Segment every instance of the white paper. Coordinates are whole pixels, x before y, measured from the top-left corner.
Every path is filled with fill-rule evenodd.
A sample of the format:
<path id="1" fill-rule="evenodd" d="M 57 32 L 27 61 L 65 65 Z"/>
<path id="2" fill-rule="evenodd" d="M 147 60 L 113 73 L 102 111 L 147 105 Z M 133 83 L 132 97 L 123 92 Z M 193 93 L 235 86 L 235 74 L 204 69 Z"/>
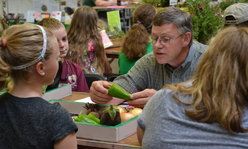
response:
<path id="1" fill-rule="evenodd" d="M 27 11 L 27 13 L 26 22 L 30 22 L 33 23 L 34 21 L 34 11 Z"/>
<path id="2" fill-rule="evenodd" d="M 51 18 L 54 18 L 60 21 L 61 21 L 62 13 L 61 11 L 52 11 L 51 16 Z"/>
<path id="3" fill-rule="evenodd" d="M 170 5 L 177 5 L 178 1 L 176 0 L 170 0 Z"/>
<path id="4" fill-rule="evenodd" d="M 73 102 L 79 102 L 90 103 L 94 103 L 91 99 L 90 97 L 86 97 L 88 98 L 78 99 L 80 100 L 76 100 Z"/>
<path id="5" fill-rule="evenodd" d="M 104 46 L 105 49 L 113 45 L 113 44 L 106 33 L 105 30 L 101 30 L 103 31 L 100 31 L 100 34 L 102 38 L 102 42 Z"/>

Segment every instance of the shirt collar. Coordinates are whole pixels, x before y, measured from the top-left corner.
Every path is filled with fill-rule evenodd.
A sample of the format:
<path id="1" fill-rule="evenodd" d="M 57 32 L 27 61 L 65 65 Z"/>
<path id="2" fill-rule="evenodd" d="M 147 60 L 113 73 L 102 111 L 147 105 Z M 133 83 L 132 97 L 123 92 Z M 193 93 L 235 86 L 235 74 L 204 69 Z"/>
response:
<path id="1" fill-rule="evenodd" d="M 186 59 L 181 66 L 184 68 L 184 67 L 188 67 L 192 62 L 192 61 L 194 58 L 195 53 L 196 51 L 196 47 L 195 42 L 193 42 L 189 50 L 189 51 L 188 55 Z"/>
<path id="2" fill-rule="evenodd" d="M 184 69 L 185 68 L 189 67 L 191 63 L 194 56 L 195 50 L 196 52 L 196 47 L 194 42 L 193 42 L 191 47 L 190 48 L 187 56 L 185 60 L 177 69 L 180 68 Z M 170 65 L 166 63 L 165 65 L 164 63 L 164 67 L 167 69 L 173 70 Z"/>

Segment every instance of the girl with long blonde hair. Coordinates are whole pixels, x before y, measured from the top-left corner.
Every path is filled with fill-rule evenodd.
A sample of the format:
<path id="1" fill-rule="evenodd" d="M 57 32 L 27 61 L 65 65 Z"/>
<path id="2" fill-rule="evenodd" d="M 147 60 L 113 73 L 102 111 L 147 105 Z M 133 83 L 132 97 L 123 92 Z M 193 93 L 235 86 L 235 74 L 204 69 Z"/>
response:
<path id="1" fill-rule="evenodd" d="M 60 149 L 64 148 L 77 149 L 76 133 L 78 129 L 76 125 L 72 120 L 70 113 L 58 103 L 50 103 L 43 99 L 42 91 L 42 87 L 46 85 L 52 84 L 57 73 L 58 69 L 58 59 L 60 55 L 59 46 L 56 38 L 53 33 L 44 27 L 37 25 L 26 23 L 22 25 L 14 25 L 5 30 L 0 42 L 0 91 L 6 86 L 6 80 L 10 77 L 13 82 L 13 88 L 0 95 L 0 144 L 1 148 L 9 149 L 14 148 L 23 149 L 32 148 L 55 149 Z"/>
<path id="2" fill-rule="evenodd" d="M 107 75 L 113 72 L 108 61 L 104 48 L 102 41 L 102 39 L 97 26 L 98 18 L 97 13 L 92 7 L 86 6 L 82 6 L 77 9 L 74 14 L 70 25 L 68 31 L 68 40 L 70 49 L 66 58 L 67 58 L 72 61 L 72 62 L 77 63 L 82 67 L 85 73 L 91 73 L 103 75 Z"/>

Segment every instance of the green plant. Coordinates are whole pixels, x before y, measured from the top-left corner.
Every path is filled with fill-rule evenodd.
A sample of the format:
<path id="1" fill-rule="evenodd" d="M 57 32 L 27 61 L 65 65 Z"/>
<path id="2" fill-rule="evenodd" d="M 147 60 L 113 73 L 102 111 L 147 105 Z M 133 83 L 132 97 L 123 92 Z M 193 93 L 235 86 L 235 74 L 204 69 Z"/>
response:
<path id="1" fill-rule="evenodd" d="M 221 1 L 219 5 L 222 11 L 223 11 L 229 6 L 235 3 L 247 3 L 248 1 L 248 0 L 230 0 L 228 1 L 222 2 Z"/>
<path id="2" fill-rule="evenodd" d="M 1 37 L 5 29 L 7 29 L 9 26 L 9 20 L 7 16 L 5 10 L 4 12 L 4 8 L 2 8 L 3 12 L 3 19 L 0 15 L 0 29 L 1 27 L 0 32 L 0 37 Z"/>
<path id="3" fill-rule="evenodd" d="M 148 4 L 154 5 L 156 7 L 159 5 L 157 4 L 161 4 L 163 0 L 142 0 L 143 3 Z"/>
<path id="4" fill-rule="evenodd" d="M 193 24 L 193 31 L 194 33 L 193 38 L 199 42 L 204 43 L 202 44 L 207 44 L 208 40 L 217 33 L 217 31 L 221 28 L 223 23 L 223 19 L 220 13 L 221 13 L 221 10 L 218 4 L 217 4 L 214 6 L 210 6 L 210 2 L 213 0 L 203 0 L 199 1 L 193 0 L 187 0 L 187 3 L 183 5 L 188 8 L 190 13 L 191 13 Z"/>
<path id="5" fill-rule="evenodd" d="M 107 30 L 108 37 L 111 39 L 115 39 L 124 37 L 125 35 L 125 34 L 121 29 L 120 30 L 118 26 L 115 26 L 114 29 L 114 31 L 111 31 Z"/>
<path id="6" fill-rule="evenodd" d="M 4 7 L 2 7 L 3 15 L 3 19 L 0 15 L 0 37 L 1 37 L 4 31 L 4 30 L 8 29 L 8 28 L 10 25 L 10 20 L 7 15 L 4 9 Z M 20 16 L 18 15 L 14 16 L 13 14 L 11 18 L 13 21 L 14 19 L 13 25 L 18 24 L 19 24 L 19 23 L 20 19 L 19 21 Z"/>

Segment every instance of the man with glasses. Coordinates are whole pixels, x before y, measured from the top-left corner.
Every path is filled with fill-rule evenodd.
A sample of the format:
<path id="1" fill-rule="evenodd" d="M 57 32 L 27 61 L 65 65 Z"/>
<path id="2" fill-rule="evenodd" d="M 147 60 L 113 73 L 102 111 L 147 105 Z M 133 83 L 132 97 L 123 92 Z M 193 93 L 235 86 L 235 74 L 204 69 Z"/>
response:
<path id="1" fill-rule="evenodd" d="M 193 74 L 198 63 L 204 53 L 207 46 L 199 43 L 192 40 L 193 32 L 192 20 L 191 19 L 190 14 L 175 7 L 167 7 L 157 13 L 153 20 L 152 34 L 151 32 L 153 47 L 153 53 L 148 54 L 139 59 L 129 72 L 116 78 L 113 82 L 118 84 L 131 93 L 131 101 L 128 101 L 128 104 L 137 107 L 144 107 L 148 100 L 160 89 L 167 84 L 180 83 L 189 80 Z M 104 104 L 108 103 L 114 104 L 118 104 L 124 101 L 108 95 L 108 87 L 113 83 L 104 81 L 97 81 L 92 84 L 90 91 L 90 96 L 93 102 Z"/>

